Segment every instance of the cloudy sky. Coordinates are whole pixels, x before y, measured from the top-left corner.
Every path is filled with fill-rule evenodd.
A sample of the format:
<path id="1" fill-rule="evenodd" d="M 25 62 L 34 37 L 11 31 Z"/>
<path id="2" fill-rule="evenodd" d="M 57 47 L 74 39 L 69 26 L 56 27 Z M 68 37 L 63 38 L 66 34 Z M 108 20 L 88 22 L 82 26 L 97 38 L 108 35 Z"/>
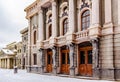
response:
<path id="1" fill-rule="evenodd" d="M 28 26 L 27 21 L 25 18 L 26 13 L 24 11 L 25 8 L 33 2 L 36 0 L 0 0 L 0 48 L 3 47 L 5 47 L 5 45 L 11 42 L 16 41 L 17 41 L 17 42 L 21 40 L 20 30 Z"/>

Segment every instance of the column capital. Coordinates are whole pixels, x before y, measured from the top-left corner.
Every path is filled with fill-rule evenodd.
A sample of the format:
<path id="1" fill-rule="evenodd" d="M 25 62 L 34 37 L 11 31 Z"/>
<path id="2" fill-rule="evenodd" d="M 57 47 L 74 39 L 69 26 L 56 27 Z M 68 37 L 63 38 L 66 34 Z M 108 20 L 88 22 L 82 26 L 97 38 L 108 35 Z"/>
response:
<path id="1" fill-rule="evenodd" d="M 53 0 L 52 1 L 52 5 L 55 6 L 56 6 L 56 2 Z"/>

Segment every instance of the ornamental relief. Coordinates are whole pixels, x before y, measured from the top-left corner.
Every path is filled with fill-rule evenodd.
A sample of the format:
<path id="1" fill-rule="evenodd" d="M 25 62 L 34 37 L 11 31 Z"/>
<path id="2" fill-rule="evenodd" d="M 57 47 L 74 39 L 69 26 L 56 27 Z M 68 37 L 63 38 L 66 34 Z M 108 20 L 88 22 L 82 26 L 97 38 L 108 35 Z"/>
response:
<path id="1" fill-rule="evenodd" d="M 81 10 L 86 7 L 91 8 L 92 4 L 92 0 L 80 0 L 80 10 Z"/>
<path id="2" fill-rule="evenodd" d="M 61 4 L 60 9 L 60 18 L 65 17 L 63 16 L 68 16 L 68 4 L 69 3 L 65 2 Z"/>

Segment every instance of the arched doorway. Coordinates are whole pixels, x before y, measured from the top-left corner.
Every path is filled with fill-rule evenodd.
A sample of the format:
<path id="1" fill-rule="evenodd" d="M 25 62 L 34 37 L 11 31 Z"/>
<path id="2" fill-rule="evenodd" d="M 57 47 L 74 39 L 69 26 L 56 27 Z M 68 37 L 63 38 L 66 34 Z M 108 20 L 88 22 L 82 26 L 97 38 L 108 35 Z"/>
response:
<path id="1" fill-rule="evenodd" d="M 78 54 L 79 66 L 79 74 L 83 76 L 92 76 L 92 44 L 89 42 L 86 42 L 79 44 L 79 49 L 78 52 L 79 50 Z"/>
<path id="2" fill-rule="evenodd" d="M 50 49 L 47 50 L 47 54 L 46 61 L 47 65 L 46 69 L 48 73 L 51 73 L 52 71 L 52 66 L 53 62 L 52 57 L 52 50 Z"/>
<path id="3" fill-rule="evenodd" d="M 62 46 L 64 47 L 61 47 L 61 73 L 64 74 L 69 74 L 69 70 L 70 62 L 69 54 L 69 50 L 66 46 Z"/>

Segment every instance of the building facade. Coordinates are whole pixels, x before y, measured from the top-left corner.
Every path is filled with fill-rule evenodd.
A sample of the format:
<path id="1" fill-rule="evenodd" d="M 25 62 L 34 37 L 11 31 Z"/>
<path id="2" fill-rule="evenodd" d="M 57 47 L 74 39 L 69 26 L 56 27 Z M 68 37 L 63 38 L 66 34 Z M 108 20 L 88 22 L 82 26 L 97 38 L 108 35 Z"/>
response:
<path id="1" fill-rule="evenodd" d="M 37 0 L 34 2 L 25 9 L 26 13 L 26 17 L 28 20 L 28 25 L 29 23 L 28 30 L 28 63 L 27 70 L 28 72 L 41 73 L 50 73 L 55 75 L 59 75 L 63 74 L 68 75 L 71 77 L 82 77 L 82 76 L 90 78 L 99 79 L 116 80 L 120 80 L 120 75 L 119 77 L 120 69 L 120 35 L 120 26 L 119 28 L 120 22 L 120 0 Z"/>
<path id="2" fill-rule="evenodd" d="M 23 29 L 20 31 L 20 32 L 22 36 L 22 53 L 21 64 L 21 68 L 24 69 L 25 69 L 28 64 L 28 27 Z"/>
<path id="3" fill-rule="evenodd" d="M 16 60 L 16 66 L 20 69 L 21 69 L 21 65 L 22 53 L 22 42 L 17 42 L 19 43 L 16 43 L 17 48 L 16 51 L 17 49 Z"/>
<path id="4" fill-rule="evenodd" d="M 11 43 L 7 45 L 6 44 L 6 48 L 4 48 L 1 50 L 0 57 L 0 68 L 11 69 L 13 69 L 16 64 L 16 58 L 17 52 L 17 48 L 16 44 L 18 43 L 15 42 L 13 42 Z"/>

